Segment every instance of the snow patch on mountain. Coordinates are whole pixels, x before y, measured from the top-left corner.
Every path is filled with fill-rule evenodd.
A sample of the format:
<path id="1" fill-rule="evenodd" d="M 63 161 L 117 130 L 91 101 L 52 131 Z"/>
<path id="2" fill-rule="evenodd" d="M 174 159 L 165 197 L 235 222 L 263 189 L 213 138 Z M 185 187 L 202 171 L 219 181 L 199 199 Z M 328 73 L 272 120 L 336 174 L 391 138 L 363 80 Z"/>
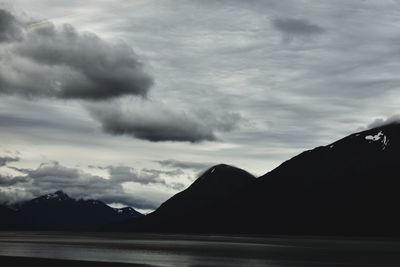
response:
<path id="1" fill-rule="evenodd" d="M 380 132 L 374 135 L 369 135 L 365 136 L 365 141 L 366 139 L 369 143 L 374 142 L 380 142 L 382 145 L 382 150 L 386 149 L 389 143 L 389 139 L 387 137 L 383 132 L 384 131 L 380 131 Z"/>

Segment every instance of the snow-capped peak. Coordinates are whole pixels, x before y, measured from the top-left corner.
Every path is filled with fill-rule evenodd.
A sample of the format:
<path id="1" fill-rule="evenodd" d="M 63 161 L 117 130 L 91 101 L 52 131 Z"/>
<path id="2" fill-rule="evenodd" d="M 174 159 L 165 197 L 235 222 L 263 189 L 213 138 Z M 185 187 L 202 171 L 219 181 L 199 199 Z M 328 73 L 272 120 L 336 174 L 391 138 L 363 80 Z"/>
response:
<path id="1" fill-rule="evenodd" d="M 64 201 L 70 199 L 68 195 L 63 192 L 63 191 L 60 190 L 54 193 L 50 193 L 45 195 L 43 195 L 33 200 L 34 202 L 47 201 Z"/>
<path id="2" fill-rule="evenodd" d="M 47 199 L 63 199 L 67 197 L 67 196 L 64 192 L 60 191 L 56 191 L 58 192 L 48 194 L 44 196 Z"/>

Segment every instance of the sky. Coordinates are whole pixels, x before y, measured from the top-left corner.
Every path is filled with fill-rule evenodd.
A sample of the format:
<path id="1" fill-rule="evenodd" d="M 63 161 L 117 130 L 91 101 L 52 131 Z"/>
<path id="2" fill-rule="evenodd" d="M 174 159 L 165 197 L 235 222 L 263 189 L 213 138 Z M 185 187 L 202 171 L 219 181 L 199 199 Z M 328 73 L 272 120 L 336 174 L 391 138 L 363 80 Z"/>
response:
<path id="1" fill-rule="evenodd" d="M 13 203 L 62 189 L 72 197 L 100 199 L 115 207 L 128 205 L 143 211 L 152 211 L 170 197 L 190 185 L 202 171 L 218 163 L 230 164 L 244 169 L 257 176 L 264 174 L 302 151 L 330 143 L 349 134 L 390 121 L 399 120 L 400 89 L 400 1 L 339 0 L 303 1 L 278 0 L 274 1 L 126 0 L 104 1 L 13 0 L 0 2 L 0 153 L 0 203 Z"/>

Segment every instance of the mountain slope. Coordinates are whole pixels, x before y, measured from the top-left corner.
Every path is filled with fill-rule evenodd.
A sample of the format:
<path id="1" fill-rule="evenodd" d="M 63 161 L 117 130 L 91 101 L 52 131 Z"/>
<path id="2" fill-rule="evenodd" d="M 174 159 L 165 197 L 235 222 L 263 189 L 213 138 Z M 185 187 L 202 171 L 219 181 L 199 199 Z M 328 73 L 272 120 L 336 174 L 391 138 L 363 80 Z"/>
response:
<path id="1" fill-rule="evenodd" d="M 229 206 L 220 213 L 214 209 L 213 214 L 218 222 L 222 222 L 219 226 L 229 221 L 236 219 L 233 214 L 236 209 L 247 209 L 248 215 L 245 219 L 241 218 L 226 231 L 239 232 L 253 232 L 271 234 L 309 234 L 344 235 L 399 235 L 400 231 L 398 226 L 400 222 L 396 213 L 400 202 L 400 174 L 399 170 L 400 138 L 400 124 L 392 124 L 351 135 L 329 145 L 304 152 L 297 156 L 285 162 L 277 168 L 257 179 L 255 183 L 221 206 Z"/>
<path id="2" fill-rule="evenodd" d="M 44 195 L 21 204 L 17 212 L 18 216 L 25 221 L 25 229 L 32 230 L 48 230 L 71 231 L 95 231 L 100 229 L 103 225 L 127 219 L 141 216 L 139 212 L 129 209 L 115 209 L 110 207 L 101 201 L 93 200 L 76 200 L 61 191 L 54 192 L 56 193 Z"/>
<path id="3" fill-rule="evenodd" d="M 220 164 L 210 168 L 197 179 L 193 183 L 190 187 L 183 191 L 178 193 L 160 206 L 154 214 L 167 214 L 169 217 L 173 213 L 179 210 L 179 213 L 189 212 L 194 209 L 197 209 L 219 200 L 223 199 L 249 183 L 255 180 L 254 176 L 243 170 L 235 167 L 224 164 Z"/>
<path id="4" fill-rule="evenodd" d="M 209 170 L 186 190 L 174 196 L 153 213 L 134 222 L 126 223 L 124 229 L 140 231 L 220 233 L 307 235 L 323 235 L 400 236 L 400 220 L 397 212 L 400 205 L 400 124 L 391 124 L 351 135 L 329 145 L 316 148 L 302 153 L 285 162 L 275 169 L 257 179 L 250 178 L 246 173 L 235 168 L 233 172 L 238 174 L 239 180 L 228 193 L 222 191 L 236 179 L 221 179 L 219 183 L 214 184 L 210 178 L 213 168 Z M 221 177 L 230 177 L 228 170 L 216 168 Z M 207 181 L 202 185 L 202 180 Z"/>
<path id="5" fill-rule="evenodd" d="M 174 232 L 189 231 L 193 228 L 204 227 L 205 222 L 213 219 L 206 213 L 209 206 L 220 202 L 224 199 L 228 198 L 242 188 L 255 180 L 254 176 L 243 170 L 229 165 L 221 164 L 210 168 L 206 171 L 189 187 L 185 190 L 175 195 L 164 203 L 154 212 L 150 214 L 132 222 L 129 221 L 123 224 L 114 225 L 111 229 L 115 230 L 154 231 L 170 231 Z M 201 214 L 201 220 L 192 220 Z M 197 225 L 202 222 L 203 226 Z"/>
<path id="6" fill-rule="evenodd" d="M 0 205 L 0 230 L 13 230 L 17 228 L 19 226 L 16 212 L 13 210 L 5 206 Z"/>
<path id="7" fill-rule="evenodd" d="M 126 207 L 122 208 L 118 208 L 114 210 L 118 213 L 118 221 L 126 220 L 128 219 L 137 218 L 142 216 L 144 215 L 134 209 L 130 207 Z"/>

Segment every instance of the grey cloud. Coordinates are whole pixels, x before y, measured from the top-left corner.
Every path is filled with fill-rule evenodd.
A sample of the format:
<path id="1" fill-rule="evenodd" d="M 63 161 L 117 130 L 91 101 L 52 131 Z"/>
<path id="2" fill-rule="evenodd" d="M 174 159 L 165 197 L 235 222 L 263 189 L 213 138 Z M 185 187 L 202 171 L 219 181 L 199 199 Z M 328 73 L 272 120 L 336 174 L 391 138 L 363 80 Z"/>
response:
<path id="1" fill-rule="evenodd" d="M 7 187 L 15 185 L 21 183 L 25 183 L 29 181 L 30 180 L 26 177 L 14 177 L 3 175 L 0 174 L 0 187 Z"/>
<path id="2" fill-rule="evenodd" d="M 0 156 L 0 167 L 4 166 L 11 162 L 16 162 L 20 160 L 20 158 L 16 157 L 4 156 Z"/>
<path id="3" fill-rule="evenodd" d="M 153 176 L 158 177 L 161 175 L 165 175 L 171 177 L 177 177 L 181 176 L 185 174 L 182 170 L 178 169 L 173 170 L 169 171 L 160 170 L 152 169 L 142 169 L 142 172 L 147 173 Z M 185 188 L 185 186 L 183 183 L 175 182 L 167 182 L 164 180 L 163 180 L 165 185 L 170 188 L 175 190 L 179 191 Z"/>
<path id="4" fill-rule="evenodd" d="M 160 170 L 154 169 L 142 169 L 142 171 L 148 173 L 158 175 L 176 176 L 179 176 L 184 174 L 183 170 L 177 169 L 169 171 Z"/>
<path id="5" fill-rule="evenodd" d="M 111 179 L 122 182 L 134 182 L 142 184 L 165 184 L 164 180 L 160 179 L 159 175 L 138 173 L 138 172 L 134 170 L 134 168 L 126 166 L 109 166 L 107 168 L 109 172 Z"/>
<path id="6" fill-rule="evenodd" d="M 175 190 L 180 191 L 184 189 L 185 187 L 185 185 L 181 183 L 172 182 L 171 184 L 170 182 L 170 187 Z"/>
<path id="7" fill-rule="evenodd" d="M 14 187 L 12 186 L 5 186 L 3 187 L 0 183 L 0 203 L 3 204 L 12 204 L 17 202 L 26 200 L 31 199 L 35 196 L 31 194 L 32 193 L 23 189 Z"/>
<path id="8" fill-rule="evenodd" d="M 22 41 L 12 43 L 8 48 L 0 47 L 0 94 L 23 96 L 30 98 L 35 97 L 51 97 L 65 99 L 101 100 L 127 95 L 146 96 L 153 82 L 152 78 L 145 73 L 143 65 L 130 47 L 124 43 L 112 44 L 91 33 L 80 33 L 70 25 L 65 25 L 60 28 L 48 21 L 40 27 L 32 27 L 28 30 L 19 25 L 20 29 L 23 33 Z M 241 115 L 234 113 L 227 113 L 220 115 L 216 115 L 210 112 L 198 110 L 187 112 L 175 110 L 169 106 L 150 103 L 143 110 L 142 105 L 132 112 L 127 112 L 115 106 L 94 108 L 89 109 L 94 118 L 99 121 L 104 131 L 114 135 L 128 135 L 141 139 L 155 142 L 162 141 L 185 141 L 193 143 L 203 141 L 214 141 L 218 139 L 218 133 L 231 131 L 237 126 Z M 32 121 L 25 113 L 23 117 L 13 115 L 0 115 L 0 121 L 15 126 L 33 124 L 36 128 L 40 123 L 45 127 L 54 127 L 48 121 L 40 119 Z M 10 14 L 10 19 L 17 19 Z"/>
<path id="9" fill-rule="evenodd" d="M 385 119 L 381 118 L 376 119 L 371 123 L 367 126 L 367 129 L 375 128 L 378 127 L 393 123 L 400 123 L 400 115 L 394 115 Z"/>
<path id="10" fill-rule="evenodd" d="M 26 1 L 14 0 L 22 9 L 43 11 L 42 17 L 50 17 L 62 13 L 72 13 L 88 10 L 88 17 L 69 20 L 74 24 L 97 30 L 106 36 L 117 35 L 135 46 L 135 50 L 149 60 L 158 84 L 149 95 L 167 102 L 171 108 L 188 110 L 193 107 L 206 107 L 218 114 L 219 110 L 238 111 L 255 124 L 223 136 L 224 144 L 217 143 L 194 146 L 187 144 L 172 145 L 166 144 L 155 160 L 170 158 L 171 154 L 188 161 L 210 161 L 235 163 L 251 170 L 264 171 L 306 149 L 329 143 L 352 132 L 355 128 L 368 125 L 374 118 L 383 117 L 398 113 L 398 100 L 400 96 L 398 73 L 399 69 L 397 5 L 394 1 L 275 1 L 230 1 L 228 9 L 225 1 L 179 1 L 179 8 L 172 8 L 176 1 L 148 1 L 142 5 L 128 4 L 123 6 L 102 0 L 93 11 L 92 2 L 77 1 L 63 5 L 61 13 L 58 5 L 52 5 L 47 1 Z M 114 146 L 108 157 L 120 158 L 123 154 L 127 159 L 135 148 L 135 159 L 156 157 L 153 150 L 154 145 L 98 134 L 102 138 L 94 149 Z M 305 18 L 308 24 L 324 28 L 325 32 L 310 34 L 309 30 L 277 29 L 270 18 Z M 9 133 L 3 140 L 13 140 L 17 147 L 20 140 L 37 136 L 32 142 L 42 142 L 44 133 L 48 135 L 48 129 L 32 131 L 31 129 L 8 129 L 1 134 Z M 89 133 L 69 142 L 76 152 L 78 146 L 87 147 L 87 143 L 97 139 L 96 135 Z M 289 46 L 284 46 L 277 40 L 281 37 L 299 40 L 317 38 L 318 42 L 295 42 Z M 30 108 L 9 106 L 10 113 L 18 110 L 31 112 Z M 92 162 L 93 158 L 82 154 L 75 160 Z M 66 137 L 74 131 L 73 126 L 70 131 L 53 135 Z M 76 117 L 87 117 L 81 111 Z M 43 154 L 53 154 L 43 148 Z M 60 149 L 59 155 L 65 155 L 64 149 Z M 230 143 L 237 147 L 228 147 Z"/>
<path id="11" fill-rule="evenodd" d="M 27 174 L 32 171 L 32 169 L 24 168 L 20 168 L 13 166 L 7 166 L 8 168 L 19 172 L 25 174 Z"/>
<path id="12" fill-rule="evenodd" d="M 284 34 L 297 35 L 312 35 L 321 34 L 325 32 L 326 30 L 322 27 L 318 25 L 312 23 L 305 19 L 280 18 L 277 18 L 271 21 L 274 28 L 284 33 Z"/>
<path id="13" fill-rule="evenodd" d="M 154 184 L 160 185 L 177 190 L 183 189 L 184 185 L 180 183 L 168 182 L 160 177 L 163 175 L 174 177 L 179 176 L 184 174 L 183 170 L 162 171 L 164 170 L 148 169 L 145 168 L 140 171 L 128 166 L 105 166 L 107 167 L 90 165 L 87 167 L 94 169 L 98 169 L 107 170 L 112 180 L 117 181 L 121 183 L 127 182 L 131 182 L 138 183 L 144 185 Z"/>
<path id="14" fill-rule="evenodd" d="M 26 195 L 33 196 L 38 196 L 45 193 L 53 192 L 57 190 L 62 189 L 73 197 L 78 198 L 92 198 L 101 200 L 110 203 L 120 203 L 138 208 L 147 209 L 155 209 L 159 203 L 150 199 L 145 199 L 140 196 L 134 196 L 125 192 L 122 186 L 123 182 L 128 181 L 128 178 L 122 179 L 115 175 L 109 179 L 104 178 L 86 173 L 74 168 L 65 167 L 56 162 L 41 164 L 37 169 L 31 170 L 26 170 L 26 175 L 13 177 L 0 177 L 0 187 L 1 191 L 10 186 L 17 188 L 22 188 L 26 191 Z"/>
<path id="15" fill-rule="evenodd" d="M 75 99 L 100 100 L 129 95 L 146 96 L 153 82 L 152 78 L 144 71 L 143 65 L 130 46 L 124 43 L 112 44 L 91 33 L 78 33 L 71 25 L 65 25 L 61 28 L 57 28 L 50 22 L 46 27 L 36 28 L 24 32 L 22 41 L 13 43 L 10 48 L 0 48 L 0 58 L 2 62 L 0 69 L 0 93 L 21 95 L 31 97 L 53 97 L 65 99 Z M 4 35 L 10 30 L 10 23 L 2 25 Z M 8 20 L 15 19 L 11 14 Z"/>
<path id="16" fill-rule="evenodd" d="M 203 163 L 195 162 L 183 161 L 168 159 L 169 160 L 155 161 L 158 163 L 163 166 L 168 167 L 178 168 L 185 169 L 192 169 L 198 171 L 203 170 L 212 166 L 213 165 L 215 164 L 211 163 Z"/>
<path id="17" fill-rule="evenodd" d="M 117 135 L 127 135 L 141 139 L 155 142 L 166 141 L 185 141 L 194 143 L 204 141 L 213 141 L 217 140 L 216 132 L 225 132 L 230 131 L 238 125 L 241 117 L 235 113 L 230 113 L 224 114 L 220 117 L 207 111 L 193 112 L 179 112 L 157 103 L 146 103 L 141 106 L 137 106 L 134 110 L 124 109 L 116 105 L 94 105 L 87 107 L 94 118 L 101 123 L 103 130 L 107 133 Z"/>
<path id="18" fill-rule="evenodd" d="M 2 42 L 6 42 L 18 40 L 22 37 L 21 36 L 22 32 L 20 27 L 21 27 L 20 23 L 17 20 L 11 13 L 5 10 L 1 9 L 0 10 L 0 43 Z"/>

